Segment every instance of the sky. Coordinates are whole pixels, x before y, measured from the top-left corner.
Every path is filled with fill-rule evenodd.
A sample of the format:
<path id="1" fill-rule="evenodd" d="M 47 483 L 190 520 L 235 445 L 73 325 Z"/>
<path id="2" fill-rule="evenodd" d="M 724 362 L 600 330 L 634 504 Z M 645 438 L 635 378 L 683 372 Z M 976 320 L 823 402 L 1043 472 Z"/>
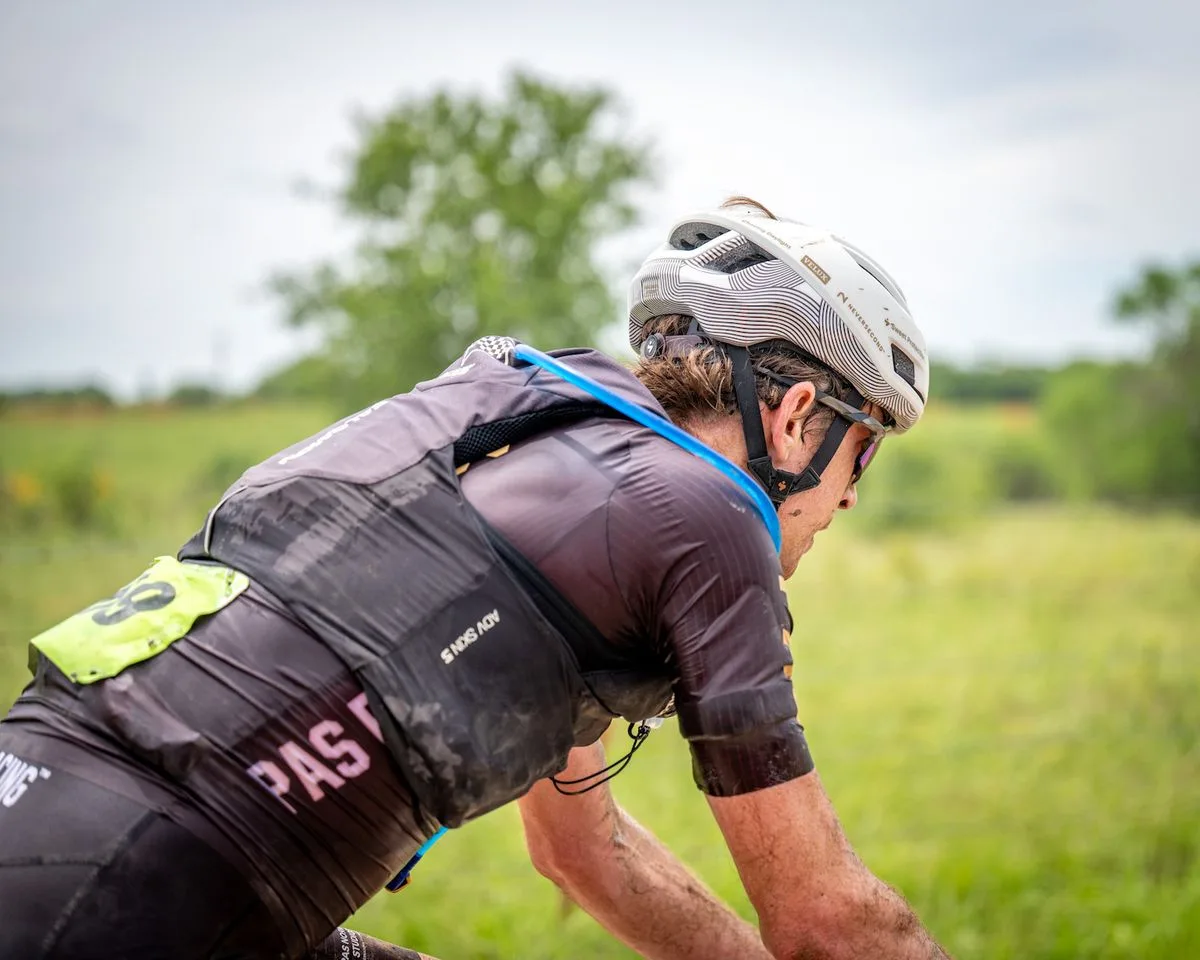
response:
<path id="1" fill-rule="evenodd" d="M 754 196 L 782 215 L 826 226 L 871 253 L 901 284 L 936 358 L 1043 362 L 1137 351 L 1142 341 L 1109 317 L 1113 293 L 1151 259 L 1176 264 L 1200 255 L 1200 56 L 1200 5 L 1184 0 L 981 3 L 972 0 L 716 3 L 709 0 L 599 3 L 258 0 L 248 3 L 165 0 L 3 0 L 0 20 L 0 388 L 97 382 L 124 396 L 158 392 L 195 378 L 239 390 L 313 346 L 312 337 L 289 330 L 265 283 L 270 274 L 345 254 L 356 235 L 328 201 L 297 185 L 338 186 L 356 141 L 352 118 L 443 87 L 499 92 L 507 72 L 518 65 L 554 82 L 608 86 L 617 93 L 628 134 L 654 143 L 658 182 L 636 194 L 642 222 L 604 250 L 616 280 L 663 238 L 672 222 L 735 193 Z"/>

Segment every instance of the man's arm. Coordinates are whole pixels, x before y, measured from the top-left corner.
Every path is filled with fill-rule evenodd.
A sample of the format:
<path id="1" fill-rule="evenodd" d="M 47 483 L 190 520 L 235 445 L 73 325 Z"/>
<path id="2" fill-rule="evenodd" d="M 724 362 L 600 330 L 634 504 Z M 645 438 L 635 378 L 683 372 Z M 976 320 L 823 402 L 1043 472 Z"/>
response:
<path id="1" fill-rule="evenodd" d="M 663 845 L 616 804 L 607 783 L 579 796 L 561 796 L 548 781 L 541 781 L 519 802 L 532 864 L 619 939 L 651 960 L 700 957 L 754 960 L 769 957 L 754 927 L 737 916 L 697 879 Z M 583 777 L 606 765 L 602 745 L 573 749 L 563 778 Z"/>
<path id="2" fill-rule="evenodd" d="M 806 960 L 871 957 L 879 960 L 947 958 L 901 897 L 871 873 L 855 855 L 844 834 L 815 771 L 773 787 L 731 797 L 707 798 L 736 863 L 745 888 L 758 913 L 763 939 L 775 958 L 802 958 Z"/>

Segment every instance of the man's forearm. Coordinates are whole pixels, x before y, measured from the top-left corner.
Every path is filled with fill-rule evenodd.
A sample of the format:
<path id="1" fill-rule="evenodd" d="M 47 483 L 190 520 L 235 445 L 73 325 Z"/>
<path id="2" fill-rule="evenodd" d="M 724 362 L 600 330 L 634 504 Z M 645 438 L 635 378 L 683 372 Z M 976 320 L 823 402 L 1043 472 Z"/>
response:
<path id="1" fill-rule="evenodd" d="M 843 844 L 841 862 L 796 878 L 793 884 L 775 891 L 761 904 L 762 935 L 776 960 L 855 960 L 866 956 L 883 960 L 949 960 L 902 896 L 872 873 L 847 844 Z"/>
<path id="2" fill-rule="evenodd" d="M 811 884 L 780 892 L 777 903 L 766 905 L 767 915 L 763 920 L 763 938 L 775 960 L 856 960 L 865 956 L 882 960 L 949 960 L 949 956 L 938 945 L 903 898 L 871 873 L 851 854 L 853 862 L 846 870 L 829 870 Z"/>
<path id="3" fill-rule="evenodd" d="M 834 960 L 868 957 L 884 960 L 929 960 L 946 956 L 899 894 L 871 873 L 854 852 L 839 823 L 816 772 L 783 784 L 735 797 L 709 797 L 709 803 L 726 838 L 750 899 L 756 909 L 764 941 L 777 959 Z"/>
<path id="4" fill-rule="evenodd" d="M 764 960 L 769 957 L 755 927 L 738 917 L 646 830 L 620 809 L 606 784 L 578 795 L 561 796 L 548 781 L 541 781 L 519 801 L 528 845 L 533 865 L 620 940 L 651 960 L 671 960 L 696 957 Z M 582 778 L 606 766 L 602 744 L 573 749 L 561 778 Z"/>
<path id="5" fill-rule="evenodd" d="M 852 958 L 866 956 L 904 960 L 949 960 L 949 956 L 936 942 L 904 899 L 894 890 L 862 867 L 863 896 L 859 902 L 866 907 L 860 922 L 852 916 L 840 925 L 841 934 L 830 958 Z"/>
<path id="6" fill-rule="evenodd" d="M 552 877 L 563 890 L 616 937 L 651 960 L 671 960 L 701 956 L 718 960 L 725 957 L 770 960 L 755 927 L 743 920 L 713 894 L 652 835 L 613 803 L 609 813 L 611 842 L 603 855 L 577 869 L 553 872 Z"/>

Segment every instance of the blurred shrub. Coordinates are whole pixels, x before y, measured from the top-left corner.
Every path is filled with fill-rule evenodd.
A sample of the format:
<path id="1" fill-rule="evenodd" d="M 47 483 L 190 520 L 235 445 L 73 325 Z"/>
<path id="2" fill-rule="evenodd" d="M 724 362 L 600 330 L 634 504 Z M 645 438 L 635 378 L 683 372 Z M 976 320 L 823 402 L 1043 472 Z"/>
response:
<path id="1" fill-rule="evenodd" d="M 70 408 L 86 408 L 104 410 L 112 408 L 115 404 L 113 397 L 103 388 L 94 384 L 87 384 L 79 387 L 69 388 L 37 388 L 0 393 L 0 410 L 10 407 L 15 408 L 19 406 L 39 406 L 57 409 Z"/>
<path id="2" fill-rule="evenodd" d="M 1197 413 L 1180 398 L 1166 395 L 1168 382 L 1157 374 L 1154 365 L 1085 363 L 1071 365 L 1054 376 L 1042 401 L 1040 414 L 1045 432 L 1057 446 L 1056 472 L 1060 481 L 1074 499 L 1103 499 L 1129 505 L 1177 506 L 1200 509 L 1200 440 L 1193 422 Z"/>
<path id="3" fill-rule="evenodd" d="M 855 524 L 877 531 L 932 528 L 944 530 L 962 526 L 1004 502 L 1044 500 L 1060 496 L 1064 487 L 1055 474 L 1049 445 L 1038 431 L 1038 423 L 1025 406 L 975 408 L 969 411 L 939 405 L 911 434 L 888 440 L 860 486 Z"/>
<path id="4" fill-rule="evenodd" d="M 1042 420 L 1063 455 L 1060 459 L 1062 477 L 1076 497 L 1106 499 L 1125 504 L 1156 507 L 1173 506 L 1200 512 L 1200 265 L 1199 261 L 1174 269 L 1151 264 L 1115 297 L 1113 312 L 1119 322 L 1138 325 L 1151 334 L 1153 347 L 1145 363 L 1075 363 L 1054 374 L 1041 403 Z"/>
<path id="5" fill-rule="evenodd" d="M 60 517 L 67 525 L 75 529 L 109 529 L 113 525 L 112 496 L 112 483 L 110 475 L 85 460 L 79 460 L 59 466 L 51 471 L 46 481 Z"/>
<path id="6" fill-rule="evenodd" d="M 987 449 L 986 454 L 994 471 L 995 493 L 1000 500 L 1015 502 L 1048 501 L 1063 495 L 1064 485 L 1057 475 L 1053 460 L 1053 450 L 1045 435 L 1032 427 L 1026 430 L 1009 430 Z"/>
<path id="7" fill-rule="evenodd" d="M 977 459 L 955 456 L 953 451 L 928 444 L 893 442 L 885 449 L 859 489 L 859 509 L 855 511 L 860 521 L 873 529 L 880 530 L 953 527 L 965 523 L 983 507 L 995 499 L 986 471 Z"/>
<path id="8" fill-rule="evenodd" d="M 215 405 L 225 399 L 219 391 L 205 384 L 193 383 L 186 383 L 178 386 L 170 393 L 167 399 L 169 404 L 188 407 L 202 407 Z"/>
<path id="9" fill-rule="evenodd" d="M 80 459 L 52 467 L 40 474 L 27 470 L 0 472 L 0 529 L 12 531 L 41 532 L 52 525 L 61 524 L 75 530 L 110 530 L 114 527 L 113 483 L 110 475 L 87 460 Z"/>
<path id="10" fill-rule="evenodd" d="M 263 379 L 253 394 L 258 398 L 270 400 L 320 399 L 336 396 L 347 373 L 333 358 L 320 355 L 314 355 L 299 359 L 277 370 Z"/>
<path id="11" fill-rule="evenodd" d="M 191 486 L 194 493 L 208 506 L 212 506 L 254 461 L 243 454 L 229 451 L 221 451 L 211 458 L 207 464 L 197 473 Z"/>
<path id="12" fill-rule="evenodd" d="M 0 472 L 0 530 L 34 530 L 45 523 L 52 509 L 43 485 L 34 474 L 27 471 Z"/>
<path id="13" fill-rule="evenodd" d="M 1013 365 L 990 362 L 969 367 L 958 365 L 948 361 L 933 359 L 931 367 L 931 382 L 935 385 L 936 395 L 942 402 L 969 403 L 1033 403 L 1039 398 L 1052 372 L 1050 367 Z"/>

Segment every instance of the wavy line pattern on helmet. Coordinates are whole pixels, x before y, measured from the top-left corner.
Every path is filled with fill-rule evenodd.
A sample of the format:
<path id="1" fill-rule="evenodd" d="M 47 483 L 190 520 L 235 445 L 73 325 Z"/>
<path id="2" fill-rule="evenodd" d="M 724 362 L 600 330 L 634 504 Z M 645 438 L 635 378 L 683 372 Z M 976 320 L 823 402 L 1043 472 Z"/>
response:
<path id="1" fill-rule="evenodd" d="M 755 264 L 728 276 L 728 288 L 714 286 L 711 272 L 695 282 L 685 278 L 684 270 L 697 270 L 701 265 L 698 260 L 689 265 L 681 261 L 661 260 L 652 278 L 644 278 L 640 295 L 642 309 L 629 315 L 630 341 L 639 347 L 644 323 L 653 315 L 678 313 L 697 317 L 705 331 L 720 340 L 746 346 L 772 339 L 787 339 L 818 358 L 851 382 L 866 397 L 884 407 L 899 421 L 916 421 L 921 411 L 879 376 L 861 344 L 852 335 L 834 308 L 790 266 L 778 260 Z M 712 247 L 720 253 L 703 261 L 710 262 L 744 240 L 736 237 Z M 645 280 L 656 281 L 657 290 L 647 290 Z"/>
<path id="2" fill-rule="evenodd" d="M 731 231 L 725 238 L 713 243 L 705 249 L 696 253 L 692 261 L 694 265 L 705 267 L 725 259 L 736 251 L 748 253 L 759 250 L 754 244 L 740 234 Z"/>

